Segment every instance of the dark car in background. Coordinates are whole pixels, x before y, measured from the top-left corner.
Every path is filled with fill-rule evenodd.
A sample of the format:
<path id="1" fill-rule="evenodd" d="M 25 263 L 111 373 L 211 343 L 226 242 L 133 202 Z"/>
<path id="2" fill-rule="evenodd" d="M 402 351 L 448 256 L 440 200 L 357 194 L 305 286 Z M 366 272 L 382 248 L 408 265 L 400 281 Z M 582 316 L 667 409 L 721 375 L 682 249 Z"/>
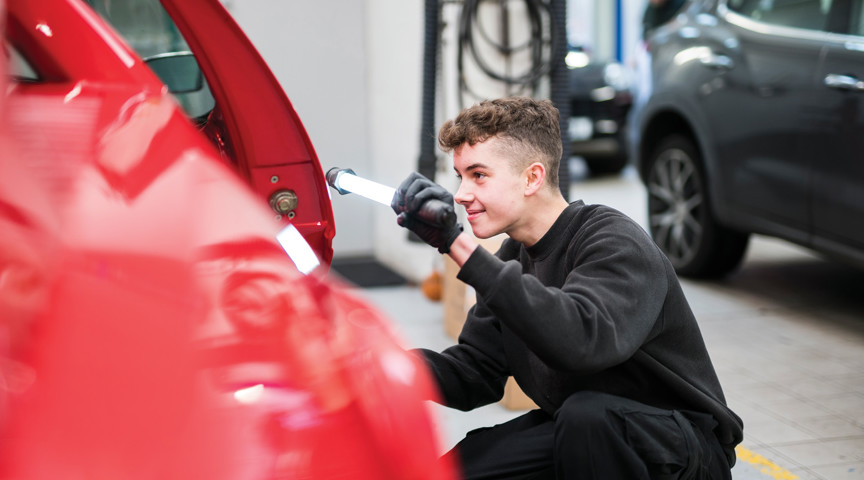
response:
<path id="1" fill-rule="evenodd" d="M 627 165 L 626 120 L 631 105 L 630 74 L 622 64 L 612 61 L 602 61 L 592 57 L 580 47 L 571 47 L 566 58 L 570 74 L 570 110 L 569 133 L 572 149 L 571 153 L 584 159 L 591 174 L 603 174 L 618 173 Z"/>
<path id="2" fill-rule="evenodd" d="M 858 265 L 864 265 L 864 100 L 864 13 L 861 0 L 694 0 L 687 3 L 673 20 L 651 33 L 646 44 L 648 67 L 640 72 L 640 88 L 630 120 L 631 148 L 640 175 L 647 188 L 650 233 L 681 275 L 700 277 L 725 275 L 739 266 L 752 233 L 775 236 Z"/>

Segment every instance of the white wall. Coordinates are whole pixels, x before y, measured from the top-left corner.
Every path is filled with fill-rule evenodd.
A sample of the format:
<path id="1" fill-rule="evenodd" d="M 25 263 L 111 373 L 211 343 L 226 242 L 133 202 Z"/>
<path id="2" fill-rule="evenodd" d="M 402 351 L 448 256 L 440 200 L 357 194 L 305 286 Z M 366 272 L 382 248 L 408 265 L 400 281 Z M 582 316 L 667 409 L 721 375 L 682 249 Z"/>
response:
<path id="1" fill-rule="evenodd" d="M 424 24 L 424 2 L 420 0 L 366 0 L 367 51 L 369 70 L 368 82 L 370 151 L 373 168 L 371 178 L 395 187 L 412 172 L 416 171 L 419 154 Z M 377 259 L 408 278 L 418 282 L 425 278 L 440 261 L 440 255 L 428 245 L 408 242 L 407 232 L 396 224 L 395 215 L 389 208 L 381 207 L 374 214 L 374 254 Z"/>
<path id="2" fill-rule="evenodd" d="M 325 2 L 273 0 L 228 0 L 226 6 L 258 49 L 285 90 L 305 126 L 325 171 L 334 166 L 353 168 L 359 174 L 365 174 L 372 169 L 368 120 L 369 104 L 366 88 L 369 76 L 366 48 L 365 2 L 354 0 L 329 0 Z M 343 197 L 334 192 L 333 204 L 337 233 L 334 243 L 335 253 L 342 256 L 358 255 L 372 251 L 374 241 L 371 230 L 374 205 L 362 199 Z"/>

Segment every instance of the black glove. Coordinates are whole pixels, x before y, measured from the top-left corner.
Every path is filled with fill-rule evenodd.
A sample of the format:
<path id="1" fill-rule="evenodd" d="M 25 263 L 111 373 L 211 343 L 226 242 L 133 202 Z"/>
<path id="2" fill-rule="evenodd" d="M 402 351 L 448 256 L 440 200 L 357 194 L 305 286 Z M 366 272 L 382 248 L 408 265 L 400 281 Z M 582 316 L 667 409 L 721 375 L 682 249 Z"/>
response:
<path id="1" fill-rule="evenodd" d="M 463 230 L 461 225 L 457 223 L 453 211 L 454 197 L 447 190 L 415 171 L 396 190 L 390 207 L 398 214 L 397 223 L 401 226 L 410 230 L 428 244 L 437 248 L 440 253 L 448 253 L 453 242 Z M 443 208 L 449 209 L 444 215 L 430 215 L 430 206 L 437 203 L 442 206 L 436 210 Z"/>

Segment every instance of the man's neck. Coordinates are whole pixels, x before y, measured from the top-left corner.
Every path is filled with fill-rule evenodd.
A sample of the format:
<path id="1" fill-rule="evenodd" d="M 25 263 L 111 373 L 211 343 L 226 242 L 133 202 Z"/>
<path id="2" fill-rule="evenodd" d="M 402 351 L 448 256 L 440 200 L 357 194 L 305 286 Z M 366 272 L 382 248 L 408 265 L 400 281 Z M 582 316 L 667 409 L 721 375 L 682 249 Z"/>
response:
<path id="1" fill-rule="evenodd" d="M 529 209 L 529 217 L 524 225 L 516 231 L 510 232 L 510 237 L 519 242 L 527 246 L 531 246 L 538 242 L 548 231 L 567 207 L 568 203 L 564 197 L 556 190 L 556 192 L 532 197 Z"/>

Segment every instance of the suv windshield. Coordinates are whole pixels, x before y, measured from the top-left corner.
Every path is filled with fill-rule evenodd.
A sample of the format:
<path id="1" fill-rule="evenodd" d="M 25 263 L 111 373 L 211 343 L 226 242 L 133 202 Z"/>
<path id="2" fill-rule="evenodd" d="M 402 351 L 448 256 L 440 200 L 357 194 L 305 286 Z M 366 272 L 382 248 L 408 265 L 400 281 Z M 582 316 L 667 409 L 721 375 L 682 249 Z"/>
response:
<path id="1" fill-rule="evenodd" d="M 189 117 L 201 124 L 215 105 L 215 101 L 197 63 L 186 42 L 172 20 L 158 0 L 87 0 L 88 4 L 109 23 L 144 60 L 169 88 Z"/>

